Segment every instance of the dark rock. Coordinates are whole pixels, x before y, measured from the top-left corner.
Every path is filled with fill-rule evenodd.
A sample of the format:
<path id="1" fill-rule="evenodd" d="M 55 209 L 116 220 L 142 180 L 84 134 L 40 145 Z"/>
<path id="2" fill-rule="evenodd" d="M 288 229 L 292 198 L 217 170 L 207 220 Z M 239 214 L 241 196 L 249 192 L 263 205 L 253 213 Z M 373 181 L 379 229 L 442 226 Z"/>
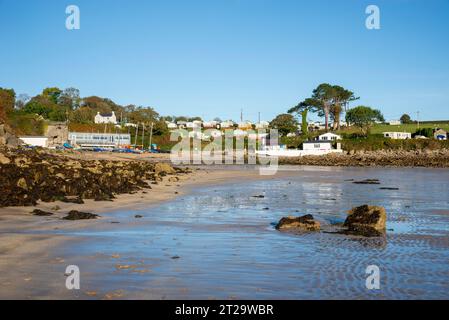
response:
<path id="1" fill-rule="evenodd" d="M 308 231 L 320 231 L 320 223 L 314 220 L 314 217 L 309 214 L 301 217 L 286 217 L 282 218 L 276 226 L 276 230 L 287 230 Z"/>
<path id="2" fill-rule="evenodd" d="M 256 195 L 251 197 L 255 198 L 265 198 L 265 196 L 263 195 Z"/>
<path id="3" fill-rule="evenodd" d="M 141 215 L 136 215 L 133 217 L 138 218 L 143 218 L 143 216 Z"/>
<path id="4" fill-rule="evenodd" d="M 62 219 L 67 220 L 80 220 L 91 219 L 95 219 L 99 216 L 98 215 L 90 213 L 75 211 L 77 210 L 73 210 L 69 212 L 67 216 Z"/>
<path id="5" fill-rule="evenodd" d="M 64 196 L 66 197 L 62 197 L 60 200 L 65 203 L 83 204 L 84 204 L 84 202 L 80 197 L 76 196 Z"/>
<path id="6" fill-rule="evenodd" d="M 354 208 L 347 213 L 349 214 L 344 223 L 343 226 L 347 228 L 348 233 L 358 235 L 369 237 L 381 236 L 385 234 L 386 228 L 386 212 L 383 207 L 363 205 L 359 207 Z"/>
<path id="7" fill-rule="evenodd" d="M 399 188 L 395 187 L 382 187 L 378 189 L 382 190 L 399 190 Z"/>
<path id="8" fill-rule="evenodd" d="M 357 181 L 352 182 L 355 184 L 380 184 L 380 181 L 377 179 L 365 179 L 367 180 Z"/>
<path id="9" fill-rule="evenodd" d="M 34 209 L 32 212 L 33 215 L 38 216 L 52 216 L 53 214 L 54 213 L 44 211 L 39 209 Z"/>

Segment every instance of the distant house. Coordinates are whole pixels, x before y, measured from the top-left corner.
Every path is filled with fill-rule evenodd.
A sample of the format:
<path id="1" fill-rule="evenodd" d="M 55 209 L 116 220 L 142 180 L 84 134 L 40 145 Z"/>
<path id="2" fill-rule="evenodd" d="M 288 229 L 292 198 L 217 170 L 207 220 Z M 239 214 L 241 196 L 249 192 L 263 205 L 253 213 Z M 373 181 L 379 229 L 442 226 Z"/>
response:
<path id="1" fill-rule="evenodd" d="M 226 129 L 233 128 L 234 124 L 234 122 L 229 120 L 228 121 L 224 121 L 220 123 L 220 127 L 223 129 Z"/>
<path id="2" fill-rule="evenodd" d="M 258 129 L 268 129 L 269 127 L 269 122 L 265 121 L 262 121 L 258 122 L 256 125 L 255 123 L 255 128 Z"/>
<path id="3" fill-rule="evenodd" d="M 100 112 L 97 112 L 97 114 L 95 117 L 94 122 L 97 124 L 117 124 L 117 119 L 114 111 L 110 112 L 112 113 L 100 114 Z"/>
<path id="4" fill-rule="evenodd" d="M 249 121 L 243 121 L 238 124 L 238 128 L 244 130 L 248 130 L 252 129 L 252 123 Z"/>
<path id="5" fill-rule="evenodd" d="M 178 128 L 177 124 L 172 122 L 167 121 L 165 122 L 166 124 L 168 129 L 176 129 Z"/>
<path id="6" fill-rule="evenodd" d="M 434 138 L 437 140 L 447 140 L 448 138 L 448 133 L 444 130 L 440 128 L 438 128 L 434 130 Z"/>
<path id="7" fill-rule="evenodd" d="M 341 150 L 341 146 L 338 142 L 337 147 L 337 149 L 333 149 L 332 145 L 332 141 L 326 140 L 328 141 L 320 141 L 316 140 L 318 141 L 309 141 L 305 142 L 302 144 L 302 148 L 304 151 L 311 152 L 328 152 L 332 150 Z"/>
<path id="8" fill-rule="evenodd" d="M 395 139 L 399 139 L 403 140 L 410 139 L 412 138 L 412 134 L 407 132 L 384 132 L 383 134 L 385 138 Z"/>
<path id="9" fill-rule="evenodd" d="M 182 129 L 186 128 L 187 124 L 187 122 L 185 121 L 177 121 L 176 125 L 177 123 L 178 128 Z"/>
<path id="10" fill-rule="evenodd" d="M 203 123 L 203 127 L 207 129 L 217 128 L 218 124 L 218 122 L 216 121 L 206 121 Z"/>
<path id="11" fill-rule="evenodd" d="M 137 124 L 131 123 L 125 123 L 124 126 L 126 127 L 130 127 L 137 128 Z"/>
<path id="12" fill-rule="evenodd" d="M 401 121 L 399 120 L 391 120 L 393 121 L 389 121 L 388 124 L 391 125 L 401 125 Z"/>
<path id="13" fill-rule="evenodd" d="M 326 133 L 319 136 L 318 136 L 317 140 L 320 141 L 331 141 L 342 140 L 342 137 L 336 134 L 332 133 Z"/>

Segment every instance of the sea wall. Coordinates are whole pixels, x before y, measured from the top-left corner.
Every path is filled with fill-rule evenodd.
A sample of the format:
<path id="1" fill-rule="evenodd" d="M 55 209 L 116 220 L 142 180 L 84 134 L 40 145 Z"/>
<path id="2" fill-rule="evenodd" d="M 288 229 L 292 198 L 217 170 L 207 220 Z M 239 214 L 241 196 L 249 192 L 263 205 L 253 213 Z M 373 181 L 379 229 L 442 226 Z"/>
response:
<path id="1" fill-rule="evenodd" d="M 445 149 L 439 150 L 415 151 L 387 150 L 354 152 L 342 154 L 331 154 L 323 156 L 285 157 L 279 159 L 279 164 L 298 165 L 325 166 L 356 166 L 369 167 L 373 166 L 394 167 L 422 167 L 445 168 L 449 168 L 449 150 Z"/>

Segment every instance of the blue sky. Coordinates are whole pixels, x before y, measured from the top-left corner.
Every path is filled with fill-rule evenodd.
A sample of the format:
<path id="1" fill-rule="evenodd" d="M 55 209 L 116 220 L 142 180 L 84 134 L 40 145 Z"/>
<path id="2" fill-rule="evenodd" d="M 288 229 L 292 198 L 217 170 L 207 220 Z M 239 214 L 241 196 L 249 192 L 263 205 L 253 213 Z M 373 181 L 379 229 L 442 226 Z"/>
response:
<path id="1" fill-rule="evenodd" d="M 118 103 L 152 106 L 163 115 L 198 115 L 207 119 L 217 117 L 238 119 L 242 107 L 245 119 L 256 120 L 259 111 L 263 119 L 270 120 L 310 95 L 314 87 L 323 82 L 341 85 L 354 91 L 361 99 L 356 103 L 373 106 L 382 110 L 387 119 L 395 119 L 408 112 L 414 119 L 419 109 L 422 119 L 449 119 L 449 0 L 391 0 L 387 1 L 339 0 L 192 0 L 188 1 L 116 0 L 0 0 L 0 27 L 2 38 L 0 50 L 0 87 L 12 87 L 19 93 L 38 94 L 45 86 L 78 87 L 82 96 L 95 95 L 109 97 Z M 78 5 L 81 12 L 81 30 L 69 31 L 65 28 L 65 7 L 71 4 Z M 381 30 L 365 29 L 365 8 L 370 4 L 377 4 L 381 11 Z"/>

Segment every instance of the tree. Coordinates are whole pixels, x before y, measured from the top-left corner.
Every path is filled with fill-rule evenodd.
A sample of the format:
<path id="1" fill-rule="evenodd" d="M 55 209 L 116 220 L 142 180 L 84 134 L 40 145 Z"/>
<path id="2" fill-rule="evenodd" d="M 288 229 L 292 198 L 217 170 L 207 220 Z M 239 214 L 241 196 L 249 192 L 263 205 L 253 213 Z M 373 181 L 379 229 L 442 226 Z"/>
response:
<path id="1" fill-rule="evenodd" d="M 327 132 L 329 128 L 329 116 L 331 109 L 332 104 L 334 95 L 334 87 L 327 83 L 324 83 L 319 85 L 316 89 L 313 90 L 312 98 L 315 102 L 319 109 L 318 111 L 325 117 L 325 128 Z"/>
<path id="2" fill-rule="evenodd" d="M 54 103 L 56 104 L 58 101 L 58 99 L 62 92 L 63 91 L 56 87 L 52 87 L 48 88 L 45 88 L 42 93 L 42 96 L 50 100 Z"/>
<path id="3" fill-rule="evenodd" d="M 384 117 L 380 111 L 366 106 L 359 106 L 349 110 L 346 115 L 346 120 L 352 123 L 360 129 L 365 136 L 369 131 L 370 128 L 375 121 L 384 121 Z"/>
<path id="4" fill-rule="evenodd" d="M 0 87 L 0 120 L 5 120 L 6 116 L 6 114 L 10 111 L 14 109 L 15 103 L 15 97 L 16 95 L 14 90 L 12 89 L 5 89 Z"/>
<path id="5" fill-rule="evenodd" d="M 288 110 L 288 113 L 293 113 L 299 115 L 301 118 L 301 127 L 302 135 L 307 135 L 308 133 L 308 125 L 307 120 L 308 112 L 316 110 L 319 106 L 319 103 L 315 100 L 311 98 L 308 98 L 298 104 L 294 107 Z"/>
<path id="6" fill-rule="evenodd" d="M 296 119 L 290 114 L 280 114 L 274 119 L 270 122 L 270 126 L 273 128 L 278 130 L 280 135 L 283 136 L 287 135 L 289 133 L 294 132 L 296 131 L 298 127 L 298 123 Z"/>
<path id="7" fill-rule="evenodd" d="M 355 97 L 353 92 L 342 87 L 337 85 L 333 86 L 333 102 L 331 107 L 330 112 L 333 122 L 333 130 L 340 130 L 340 124 L 341 112 L 346 111 L 350 101 L 351 102 L 359 99 L 359 97 Z"/>
<path id="8" fill-rule="evenodd" d="M 404 124 L 408 124 L 412 123 L 411 117 L 407 114 L 403 114 L 400 119 L 401 123 Z"/>
<path id="9" fill-rule="evenodd" d="M 31 97 L 27 94 L 19 94 L 17 97 L 15 104 L 15 108 L 19 110 L 23 109 L 26 103 L 30 101 Z"/>
<path id="10" fill-rule="evenodd" d="M 63 91 L 62 91 L 58 97 L 57 102 L 60 105 L 65 106 L 72 110 L 80 107 L 81 98 L 80 97 L 80 92 L 77 88 L 69 87 L 71 88 L 67 88 Z"/>

